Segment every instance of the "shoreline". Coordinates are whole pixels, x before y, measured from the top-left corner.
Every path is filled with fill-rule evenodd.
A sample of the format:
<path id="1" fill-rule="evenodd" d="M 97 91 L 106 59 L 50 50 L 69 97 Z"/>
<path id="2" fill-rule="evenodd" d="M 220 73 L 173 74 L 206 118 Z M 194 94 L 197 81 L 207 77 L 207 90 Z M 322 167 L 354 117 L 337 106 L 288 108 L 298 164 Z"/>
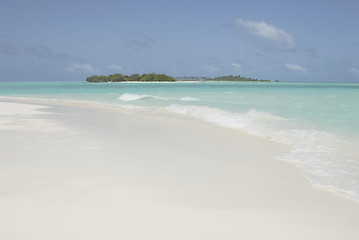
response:
<path id="1" fill-rule="evenodd" d="M 30 101 L 0 100 L 2 125 L 0 141 L 4 155 L 0 168 L 2 181 L 0 188 L 0 225 L 6 226 L 5 231 L 0 229 L 0 235 L 5 239 L 15 239 L 16 230 L 23 229 L 25 239 L 47 239 L 58 226 L 59 222 L 63 228 L 62 238 L 73 239 L 84 234 L 75 230 L 81 228 L 89 239 L 97 239 L 101 236 L 122 237 L 129 239 L 157 239 L 182 238 L 204 239 L 225 237 L 229 239 L 243 237 L 247 239 L 336 239 L 356 239 L 359 220 L 359 204 L 341 195 L 313 188 L 295 164 L 274 159 L 274 155 L 286 150 L 285 146 L 257 137 L 247 135 L 237 130 L 178 119 L 127 113 L 115 109 L 46 103 L 35 104 Z M 2 102 L 17 105 L 20 112 L 9 111 L 9 106 L 3 107 Z M 48 226 L 48 231 L 36 231 L 40 225 Z M 128 227 L 120 231 L 116 228 L 120 223 Z M 46 221 L 50 215 L 55 217 L 56 221 Z M 93 230 L 88 226 L 96 226 Z"/>
<path id="2" fill-rule="evenodd" d="M 309 177 L 305 175 L 304 170 L 296 163 L 292 161 L 286 160 L 276 156 L 294 149 L 292 146 L 274 141 L 269 138 L 267 138 L 250 134 L 240 129 L 235 129 L 218 125 L 199 119 L 188 116 L 180 115 L 168 112 L 154 113 L 143 108 L 133 106 L 130 107 L 126 105 L 120 107 L 116 105 L 106 104 L 94 102 L 71 101 L 60 99 L 32 98 L 8 97 L 0 97 L 0 105 L 2 102 L 11 104 L 12 103 L 35 105 L 41 106 L 40 108 L 62 107 L 60 106 L 66 107 L 85 108 L 96 110 L 96 109 L 101 110 L 120 112 L 123 114 L 153 119 L 158 118 L 164 121 L 168 120 L 181 122 L 183 124 L 197 124 L 206 126 L 209 128 L 214 128 L 236 132 L 238 134 L 247 136 L 251 138 L 259 139 L 267 141 L 271 144 L 277 145 L 281 150 L 275 155 L 271 156 L 277 161 L 288 163 L 295 166 L 299 170 L 301 174 L 311 186 L 313 188 L 319 190 L 328 192 L 339 196 L 340 197 L 359 204 L 359 200 L 355 199 L 347 192 L 328 186 L 315 185 Z"/>

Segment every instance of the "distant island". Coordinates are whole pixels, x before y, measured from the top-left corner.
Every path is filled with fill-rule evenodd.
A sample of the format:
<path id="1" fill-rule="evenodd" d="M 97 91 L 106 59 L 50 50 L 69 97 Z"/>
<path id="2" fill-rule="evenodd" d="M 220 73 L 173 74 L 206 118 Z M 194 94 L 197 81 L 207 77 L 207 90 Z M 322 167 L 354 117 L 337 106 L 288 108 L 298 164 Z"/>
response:
<path id="1" fill-rule="evenodd" d="M 101 76 L 95 75 L 86 78 L 86 82 L 164 82 L 187 81 L 230 81 L 253 82 L 270 82 L 270 80 L 247 78 L 239 75 L 235 76 L 232 75 L 215 77 L 216 78 L 202 77 L 176 77 L 176 78 L 163 74 L 150 73 L 148 74 L 133 74 L 128 76 L 119 73 L 113 74 L 107 76 L 99 75 Z"/>
<path id="2" fill-rule="evenodd" d="M 177 77 L 176 80 L 179 81 L 234 81 L 251 82 L 272 82 L 269 80 L 258 79 L 248 78 L 238 75 L 234 76 L 233 75 L 229 75 L 227 76 L 221 76 L 213 78 L 205 77 Z"/>
<path id="3" fill-rule="evenodd" d="M 140 74 L 133 74 L 129 76 L 116 73 L 117 74 L 112 74 L 107 76 L 99 75 L 101 76 L 95 75 L 86 78 L 87 83 L 88 82 L 173 82 L 177 81 L 173 77 L 163 74 L 156 74 L 154 73 L 138 75 Z"/>
<path id="4" fill-rule="evenodd" d="M 239 75 L 235 76 L 230 75 L 228 76 L 223 76 L 212 78 L 208 78 L 204 80 L 209 81 L 241 81 L 258 82 L 270 82 L 270 80 L 257 79 L 249 78 L 244 77 Z"/>

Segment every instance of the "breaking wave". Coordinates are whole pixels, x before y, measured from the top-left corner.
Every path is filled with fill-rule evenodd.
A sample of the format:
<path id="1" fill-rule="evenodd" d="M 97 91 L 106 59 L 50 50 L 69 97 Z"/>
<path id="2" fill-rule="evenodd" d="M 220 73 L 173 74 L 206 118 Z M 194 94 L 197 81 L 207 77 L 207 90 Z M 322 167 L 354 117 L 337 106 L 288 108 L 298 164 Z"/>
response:
<path id="1" fill-rule="evenodd" d="M 265 137 L 274 141 L 291 146 L 293 150 L 276 156 L 278 159 L 293 162 L 299 166 L 314 186 L 326 188 L 349 195 L 354 199 L 359 200 L 359 180 L 357 177 L 359 170 L 359 163 L 357 160 L 357 147 L 354 143 L 344 139 L 332 133 L 313 129 L 307 129 L 289 119 L 278 117 L 269 112 L 258 111 L 254 109 L 244 113 L 227 111 L 211 107 L 203 106 L 173 104 L 165 109 L 169 112 L 188 116 L 198 118 L 216 125 L 231 128 L 239 129 L 251 135 Z"/>
<path id="2" fill-rule="evenodd" d="M 140 100 L 146 98 L 150 98 L 164 100 L 172 100 L 175 98 L 169 98 L 157 96 L 151 95 L 142 95 L 126 93 L 122 95 L 117 99 L 127 102 L 131 101 L 135 101 Z"/>
<path id="3" fill-rule="evenodd" d="M 181 98 L 167 97 L 155 96 L 157 95 L 138 94 L 124 93 L 117 99 L 119 100 L 127 102 L 133 101 L 137 101 L 143 99 L 150 98 L 148 99 L 166 100 L 177 100 L 186 102 L 195 101 L 199 101 L 199 99 L 194 97 L 186 96 Z"/>
<path id="4" fill-rule="evenodd" d="M 199 101 L 199 99 L 192 97 L 191 97 L 185 96 L 187 97 L 183 97 L 178 100 L 182 101 Z"/>

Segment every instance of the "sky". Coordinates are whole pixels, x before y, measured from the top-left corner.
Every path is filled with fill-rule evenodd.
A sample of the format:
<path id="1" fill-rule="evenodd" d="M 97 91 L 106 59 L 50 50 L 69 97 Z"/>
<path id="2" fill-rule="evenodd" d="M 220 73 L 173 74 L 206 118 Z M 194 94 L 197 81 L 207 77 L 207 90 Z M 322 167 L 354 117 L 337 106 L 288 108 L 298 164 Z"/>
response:
<path id="1" fill-rule="evenodd" d="M 252 78 L 285 81 L 359 82 L 359 0 L 305 0 L 295 1 L 223 0 L 219 1 L 201 0 L 146 0 L 117 1 L 99 0 L 63 0 L 59 1 L 43 0 L 0 0 L 0 81 L 84 81 L 88 76 L 118 73 L 129 75 L 135 73 L 163 73 L 173 76 L 200 76 L 213 77 L 227 75 L 239 75 Z"/>

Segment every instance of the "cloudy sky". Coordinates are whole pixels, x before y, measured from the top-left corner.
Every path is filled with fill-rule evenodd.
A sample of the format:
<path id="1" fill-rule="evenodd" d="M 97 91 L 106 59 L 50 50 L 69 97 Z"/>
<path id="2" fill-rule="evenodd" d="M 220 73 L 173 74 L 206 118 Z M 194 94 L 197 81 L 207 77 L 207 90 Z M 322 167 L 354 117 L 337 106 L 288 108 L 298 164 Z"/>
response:
<path id="1" fill-rule="evenodd" d="M 0 0 L 0 81 L 83 81 L 89 75 L 119 73 L 127 74 L 138 73 L 164 73 L 174 76 L 202 76 L 241 75 L 247 77 L 286 81 L 359 81 L 359 0 L 302 0 L 298 1 L 284 0 L 263 1 L 253 0 L 196 0 L 148 0 L 114 1 L 100 0 L 96 1 L 66 0 Z"/>

